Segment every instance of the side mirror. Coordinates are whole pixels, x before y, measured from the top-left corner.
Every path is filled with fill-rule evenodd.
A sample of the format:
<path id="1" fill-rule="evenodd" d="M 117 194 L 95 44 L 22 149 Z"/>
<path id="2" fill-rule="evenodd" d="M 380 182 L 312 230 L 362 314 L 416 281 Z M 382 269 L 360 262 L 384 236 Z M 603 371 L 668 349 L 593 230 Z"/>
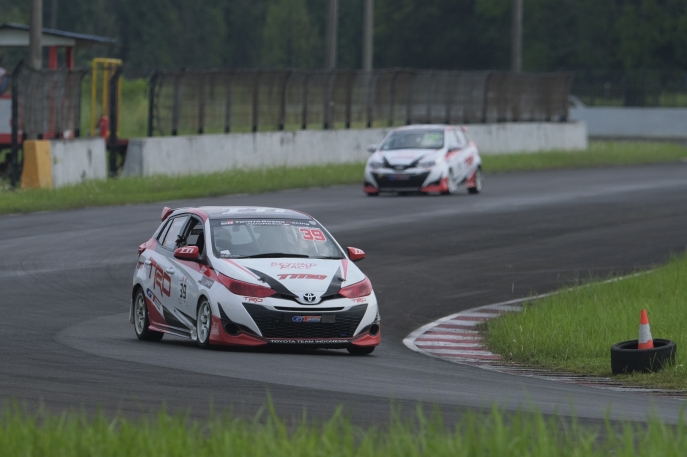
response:
<path id="1" fill-rule="evenodd" d="M 366 147 L 367 152 L 372 153 L 376 152 L 378 145 L 376 144 L 371 144 Z"/>
<path id="2" fill-rule="evenodd" d="M 349 259 L 353 262 L 356 262 L 364 259 L 365 258 L 365 254 L 363 250 L 353 247 L 347 247 Z"/>
<path id="3" fill-rule="evenodd" d="M 174 210 L 168 207 L 164 207 L 161 214 L 161 220 L 164 221 L 168 218 L 170 214 L 172 214 Z"/>
<path id="4" fill-rule="evenodd" d="M 174 251 L 174 257 L 181 260 L 197 261 L 199 258 L 199 251 L 197 246 L 187 246 L 185 247 L 180 247 Z"/>

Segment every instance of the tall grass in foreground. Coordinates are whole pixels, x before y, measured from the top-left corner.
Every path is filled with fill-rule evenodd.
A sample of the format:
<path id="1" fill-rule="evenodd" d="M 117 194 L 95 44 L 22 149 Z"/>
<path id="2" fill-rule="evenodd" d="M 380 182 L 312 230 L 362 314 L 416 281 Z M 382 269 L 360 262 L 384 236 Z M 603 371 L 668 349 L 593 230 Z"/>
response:
<path id="1" fill-rule="evenodd" d="M 508 171 L 565 168 L 643 164 L 676 161 L 687 158 L 687 147 L 677 144 L 661 142 L 597 141 L 591 141 L 587 150 L 581 151 L 554 151 L 531 153 L 492 155 L 482 156 L 485 172 L 503 172 Z"/>
<path id="2" fill-rule="evenodd" d="M 635 384 L 668 388 L 687 389 L 687 372 L 685 351 L 687 346 L 687 256 L 682 256 L 649 273 L 607 283 L 595 283 L 562 291 L 557 294 L 525 304 L 522 312 L 502 316 L 487 323 L 487 341 L 491 350 L 502 355 L 508 360 L 535 366 L 610 377 L 610 348 L 614 343 L 638 338 L 639 312 L 647 308 L 653 337 L 675 340 L 678 347 L 676 365 L 655 373 L 617 376 L 621 380 Z"/>
<path id="3" fill-rule="evenodd" d="M 419 411 L 412 423 L 395 419 L 383 428 L 358 428 L 339 413 L 323 423 L 305 422 L 289 424 L 279 419 L 273 412 L 265 418 L 251 421 L 227 417 L 214 417 L 202 422 L 193 421 L 181 416 L 171 416 L 163 412 L 152 419 L 128 420 L 122 417 L 109 419 L 100 414 L 89 420 L 85 415 L 64 415 L 39 418 L 8 410 L 0 422 L 0 449 L 4 457 L 61 456 L 79 457 L 84 456 L 159 456 L 172 457 L 215 456 L 334 457 L 343 456 L 398 457 L 539 456 L 543 457 L 576 456 L 592 457 L 599 456 L 633 457 L 638 456 L 684 457 L 687 453 L 687 427 L 682 420 L 675 426 L 668 426 L 654 419 L 647 426 L 626 424 L 619 427 L 608 425 L 602 433 L 555 417 L 546 418 L 538 414 L 517 414 L 505 416 L 495 408 L 488 414 L 467 413 L 455 428 L 447 427 L 436 414 L 428 418 Z"/>

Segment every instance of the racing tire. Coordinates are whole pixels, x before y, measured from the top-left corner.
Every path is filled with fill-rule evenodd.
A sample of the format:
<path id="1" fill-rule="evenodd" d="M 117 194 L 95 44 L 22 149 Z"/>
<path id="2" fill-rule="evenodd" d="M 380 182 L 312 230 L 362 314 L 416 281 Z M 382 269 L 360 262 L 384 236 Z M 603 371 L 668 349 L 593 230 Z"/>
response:
<path id="1" fill-rule="evenodd" d="M 483 185 L 483 173 L 481 167 L 478 167 L 475 173 L 475 186 L 473 187 L 469 187 L 467 191 L 471 194 L 478 194 L 482 191 Z"/>
<path id="2" fill-rule="evenodd" d="M 204 296 L 199 303 L 197 317 L 197 326 L 196 330 L 198 347 L 205 349 L 210 348 L 210 334 L 212 326 L 212 312 L 209 301 Z"/>
<path id="3" fill-rule="evenodd" d="M 159 341 L 163 338 L 164 334 L 163 332 L 154 331 L 149 329 L 149 323 L 148 311 L 145 296 L 142 289 L 138 288 L 134 297 L 134 326 L 136 335 L 139 340 L 148 341 Z"/>
<path id="4" fill-rule="evenodd" d="M 375 197 L 379 196 L 379 192 L 375 192 L 377 193 L 367 193 L 365 194 L 369 197 Z"/>
<path id="5" fill-rule="evenodd" d="M 374 351 L 375 347 L 376 346 L 350 346 L 346 348 L 350 355 L 357 356 L 369 355 L 370 354 Z"/>
<path id="6" fill-rule="evenodd" d="M 638 340 L 632 340 L 618 343 L 612 346 L 611 351 L 611 367 L 613 375 L 637 372 L 647 373 L 662 370 L 666 365 L 674 364 L 676 353 L 676 345 L 674 341 L 662 339 L 653 339 L 654 349 L 638 350 Z"/>

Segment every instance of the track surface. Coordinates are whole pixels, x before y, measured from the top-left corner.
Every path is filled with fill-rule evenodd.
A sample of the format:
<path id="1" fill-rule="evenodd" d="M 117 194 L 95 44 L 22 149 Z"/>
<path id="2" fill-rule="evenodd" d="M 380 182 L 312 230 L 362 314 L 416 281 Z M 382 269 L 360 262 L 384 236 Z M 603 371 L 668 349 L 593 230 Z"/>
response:
<path id="1" fill-rule="evenodd" d="M 162 203 L 4 217 L 0 217 L 0 311 L 0 402 L 16 397 L 32 408 L 42 404 L 55 411 L 67 408 L 118 410 L 134 415 L 166 407 L 202 416 L 209 410 L 231 408 L 236 414 L 251 416 L 264 404 L 268 391 L 281 415 L 300 417 L 306 407 L 309 417 L 329 417 L 339 404 L 361 425 L 387 419 L 391 400 L 406 408 L 419 403 L 439 405 L 448 418 L 458 417 L 467 408 L 489 408 L 492 404 L 566 414 L 574 407 L 576 416 L 594 421 L 610 411 L 611 418 L 643 420 L 652 408 L 665 420 L 675 421 L 684 402 L 673 399 L 615 392 L 519 377 L 460 366 L 414 353 L 403 346 L 402 339 L 418 326 L 464 309 L 553 290 L 578 278 L 650 267 L 667 260 L 672 252 L 684 252 L 687 241 L 687 164 L 522 173 L 487 176 L 485 192 L 479 196 L 366 198 L 358 185 L 171 203 L 175 206 L 209 204 L 278 206 L 304 210 L 321 220 L 344 246 L 362 247 L 369 257 L 359 265 L 369 275 L 381 303 L 383 343 L 371 357 L 351 357 L 340 351 L 293 352 L 201 351 L 185 340 L 167 337 L 160 343 L 138 342 L 126 316 L 137 245 L 148 239 L 158 224 Z"/>

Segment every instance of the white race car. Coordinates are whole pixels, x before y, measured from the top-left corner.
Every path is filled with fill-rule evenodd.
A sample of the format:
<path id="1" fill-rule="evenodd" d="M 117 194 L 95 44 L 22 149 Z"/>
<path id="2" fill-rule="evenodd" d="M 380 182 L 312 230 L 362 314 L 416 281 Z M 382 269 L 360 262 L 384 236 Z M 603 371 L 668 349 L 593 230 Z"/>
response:
<path id="1" fill-rule="evenodd" d="M 392 130 L 379 145 L 370 145 L 367 150 L 373 153 L 368 160 L 364 174 L 364 192 L 370 196 L 377 196 L 381 192 L 392 192 L 403 193 L 412 192 L 453 194 L 462 188 L 467 188 L 470 194 L 480 193 L 483 185 L 482 163 L 477 146 L 468 136 L 465 128 L 447 125 L 411 125 Z"/>
<path id="2" fill-rule="evenodd" d="M 133 279 L 132 300 L 129 317 L 139 339 L 159 341 L 166 333 L 195 340 L 202 349 L 214 345 L 257 346 L 284 345 L 346 349 L 353 355 L 370 354 L 381 341 L 378 305 L 370 281 L 353 263 L 366 257 L 362 250 L 350 247 L 345 252 L 319 221 L 304 213 L 285 209 L 254 207 L 209 207 L 172 209 L 165 207 L 162 213 L 162 223 L 149 241 L 139 246 L 139 258 Z"/>

